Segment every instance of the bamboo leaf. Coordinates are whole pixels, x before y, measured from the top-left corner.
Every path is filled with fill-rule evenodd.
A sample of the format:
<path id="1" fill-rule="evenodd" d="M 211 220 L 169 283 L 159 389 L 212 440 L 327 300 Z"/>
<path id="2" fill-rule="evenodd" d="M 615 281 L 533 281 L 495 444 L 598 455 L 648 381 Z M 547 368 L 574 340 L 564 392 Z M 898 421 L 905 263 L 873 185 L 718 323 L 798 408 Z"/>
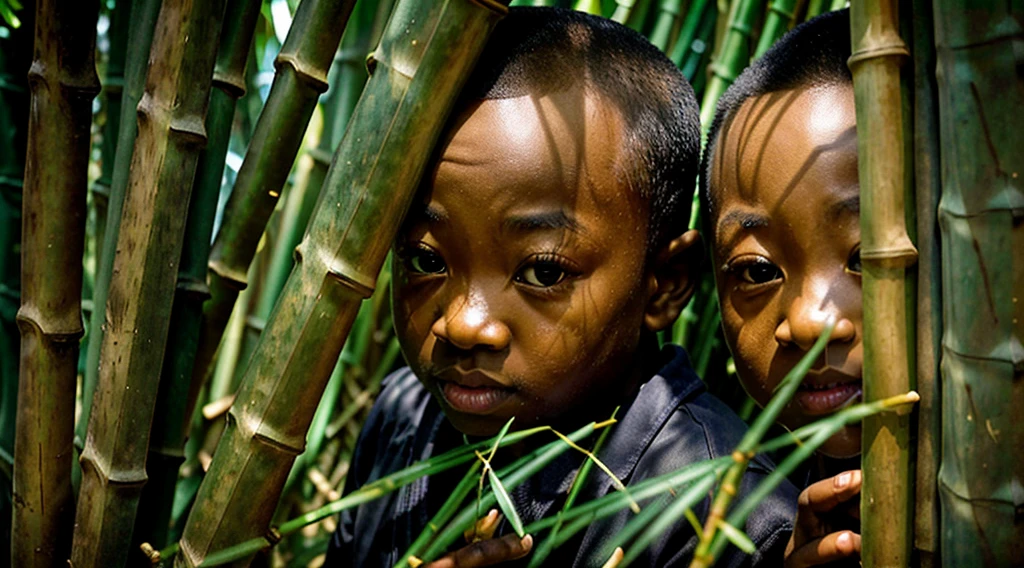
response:
<path id="1" fill-rule="evenodd" d="M 522 522 L 508 493 L 504 486 L 494 471 L 488 465 L 487 469 L 488 478 L 496 501 L 499 507 L 512 526 L 516 534 L 521 538 L 525 536 Z"/>
<path id="2" fill-rule="evenodd" d="M 726 538 L 742 551 L 747 554 L 754 554 L 757 549 L 752 540 L 742 531 L 723 520 L 718 521 L 718 528 Z"/>

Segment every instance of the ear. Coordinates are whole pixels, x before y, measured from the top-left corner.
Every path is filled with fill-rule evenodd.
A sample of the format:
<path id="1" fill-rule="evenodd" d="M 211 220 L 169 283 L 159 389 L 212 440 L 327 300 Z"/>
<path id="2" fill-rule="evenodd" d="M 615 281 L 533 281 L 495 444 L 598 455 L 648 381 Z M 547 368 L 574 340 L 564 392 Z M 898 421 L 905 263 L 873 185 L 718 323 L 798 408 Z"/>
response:
<path id="1" fill-rule="evenodd" d="M 667 328 L 674 323 L 691 297 L 699 280 L 699 270 L 703 254 L 700 235 L 696 230 L 690 230 L 665 245 L 655 254 L 648 272 L 648 279 L 650 294 L 646 310 L 644 322 L 648 329 L 656 332 Z"/>

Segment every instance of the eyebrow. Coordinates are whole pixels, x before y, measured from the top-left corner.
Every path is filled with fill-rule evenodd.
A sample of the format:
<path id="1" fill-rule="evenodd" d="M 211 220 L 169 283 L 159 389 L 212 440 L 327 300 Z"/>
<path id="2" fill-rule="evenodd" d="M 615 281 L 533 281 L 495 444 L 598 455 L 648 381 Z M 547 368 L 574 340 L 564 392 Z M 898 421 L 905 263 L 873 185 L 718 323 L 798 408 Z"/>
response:
<path id="1" fill-rule="evenodd" d="M 828 208 L 826 215 L 830 222 L 835 222 L 845 215 L 850 215 L 859 216 L 860 212 L 860 196 L 858 192 L 832 204 Z"/>
<path id="2" fill-rule="evenodd" d="M 760 214 L 741 210 L 732 210 L 721 217 L 716 226 L 715 233 L 718 234 L 730 233 L 728 239 L 716 239 L 717 242 L 716 247 L 720 250 L 727 250 L 738 237 L 745 231 L 761 228 L 769 226 L 769 221 L 768 217 Z M 735 225 L 737 229 L 726 231 Z"/>
<path id="3" fill-rule="evenodd" d="M 583 227 L 572 217 L 563 211 L 554 211 L 516 215 L 511 215 L 503 220 L 503 230 L 521 233 L 542 230 L 565 230 L 575 233 L 583 233 Z"/>
<path id="4" fill-rule="evenodd" d="M 440 209 L 427 204 L 423 204 L 419 206 L 413 206 L 413 210 L 410 212 L 410 216 L 414 216 L 422 219 L 432 225 L 443 224 L 447 224 L 449 220 L 447 213 Z"/>

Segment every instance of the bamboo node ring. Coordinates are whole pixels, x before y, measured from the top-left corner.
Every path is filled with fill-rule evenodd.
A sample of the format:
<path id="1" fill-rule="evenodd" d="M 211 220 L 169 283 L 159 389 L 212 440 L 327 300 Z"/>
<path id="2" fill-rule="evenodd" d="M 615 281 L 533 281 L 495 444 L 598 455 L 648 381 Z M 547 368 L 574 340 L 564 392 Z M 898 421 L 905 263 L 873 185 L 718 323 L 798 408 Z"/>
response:
<path id="1" fill-rule="evenodd" d="M 496 0 L 470 0 L 470 2 L 492 11 L 502 16 L 506 16 L 509 10 L 508 6 Z"/>

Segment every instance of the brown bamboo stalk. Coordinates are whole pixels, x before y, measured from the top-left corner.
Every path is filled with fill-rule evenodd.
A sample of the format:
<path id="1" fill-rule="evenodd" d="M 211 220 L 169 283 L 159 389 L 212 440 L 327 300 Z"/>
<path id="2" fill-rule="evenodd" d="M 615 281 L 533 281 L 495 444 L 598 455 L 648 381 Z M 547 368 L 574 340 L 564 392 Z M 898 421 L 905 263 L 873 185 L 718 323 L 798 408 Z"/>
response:
<path id="1" fill-rule="evenodd" d="M 92 100 L 101 89 L 94 62 L 95 32 L 99 2 L 87 0 L 39 0 L 36 6 L 34 59 L 28 76 L 31 95 L 23 200 L 21 305 L 17 315 L 21 346 L 15 450 L 12 564 L 19 567 L 64 566 L 69 549 L 74 508 L 71 481 L 75 396 L 79 340 L 84 332 L 81 321 L 82 258 L 84 239 Z"/>
<path id="2" fill-rule="evenodd" d="M 852 55 L 849 62 L 854 81 L 858 136 L 858 159 L 861 199 L 861 249 L 864 316 L 864 398 L 867 403 L 910 391 L 914 372 L 913 331 L 907 322 L 915 316 L 907 298 L 913 298 L 909 275 L 918 255 L 906 229 L 904 127 L 900 73 L 900 67 L 910 54 L 899 34 L 897 3 L 893 0 L 869 0 L 854 3 L 851 9 Z M 864 419 L 862 464 L 864 475 L 861 503 L 862 561 L 864 566 L 908 566 L 910 559 L 910 497 L 913 493 L 910 476 L 909 413 L 892 413 Z"/>
<path id="3" fill-rule="evenodd" d="M 204 122 L 209 99 L 215 54 L 224 4 L 223 0 L 167 0 L 162 5 L 153 40 L 145 92 L 138 106 L 138 128 L 106 307 L 106 329 L 101 350 L 99 379 L 82 456 L 83 479 L 76 518 L 72 560 L 75 566 L 123 566 L 127 557 L 138 501 L 146 480 L 145 461 L 169 322 L 188 203 L 198 156 L 206 141 Z"/>
<path id="4" fill-rule="evenodd" d="M 196 566 L 213 552 L 265 534 L 295 457 L 303 451 L 306 433 L 362 299 L 371 295 L 378 274 L 456 96 L 505 5 L 493 0 L 446 0 L 428 3 L 421 0 L 404 0 L 398 4 L 374 56 L 376 65 L 329 170 L 318 206 L 304 240 L 297 250 L 297 263 L 255 351 L 214 458 L 187 523 L 175 566 Z M 248 558 L 234 564 L 247 565 Z"/>

